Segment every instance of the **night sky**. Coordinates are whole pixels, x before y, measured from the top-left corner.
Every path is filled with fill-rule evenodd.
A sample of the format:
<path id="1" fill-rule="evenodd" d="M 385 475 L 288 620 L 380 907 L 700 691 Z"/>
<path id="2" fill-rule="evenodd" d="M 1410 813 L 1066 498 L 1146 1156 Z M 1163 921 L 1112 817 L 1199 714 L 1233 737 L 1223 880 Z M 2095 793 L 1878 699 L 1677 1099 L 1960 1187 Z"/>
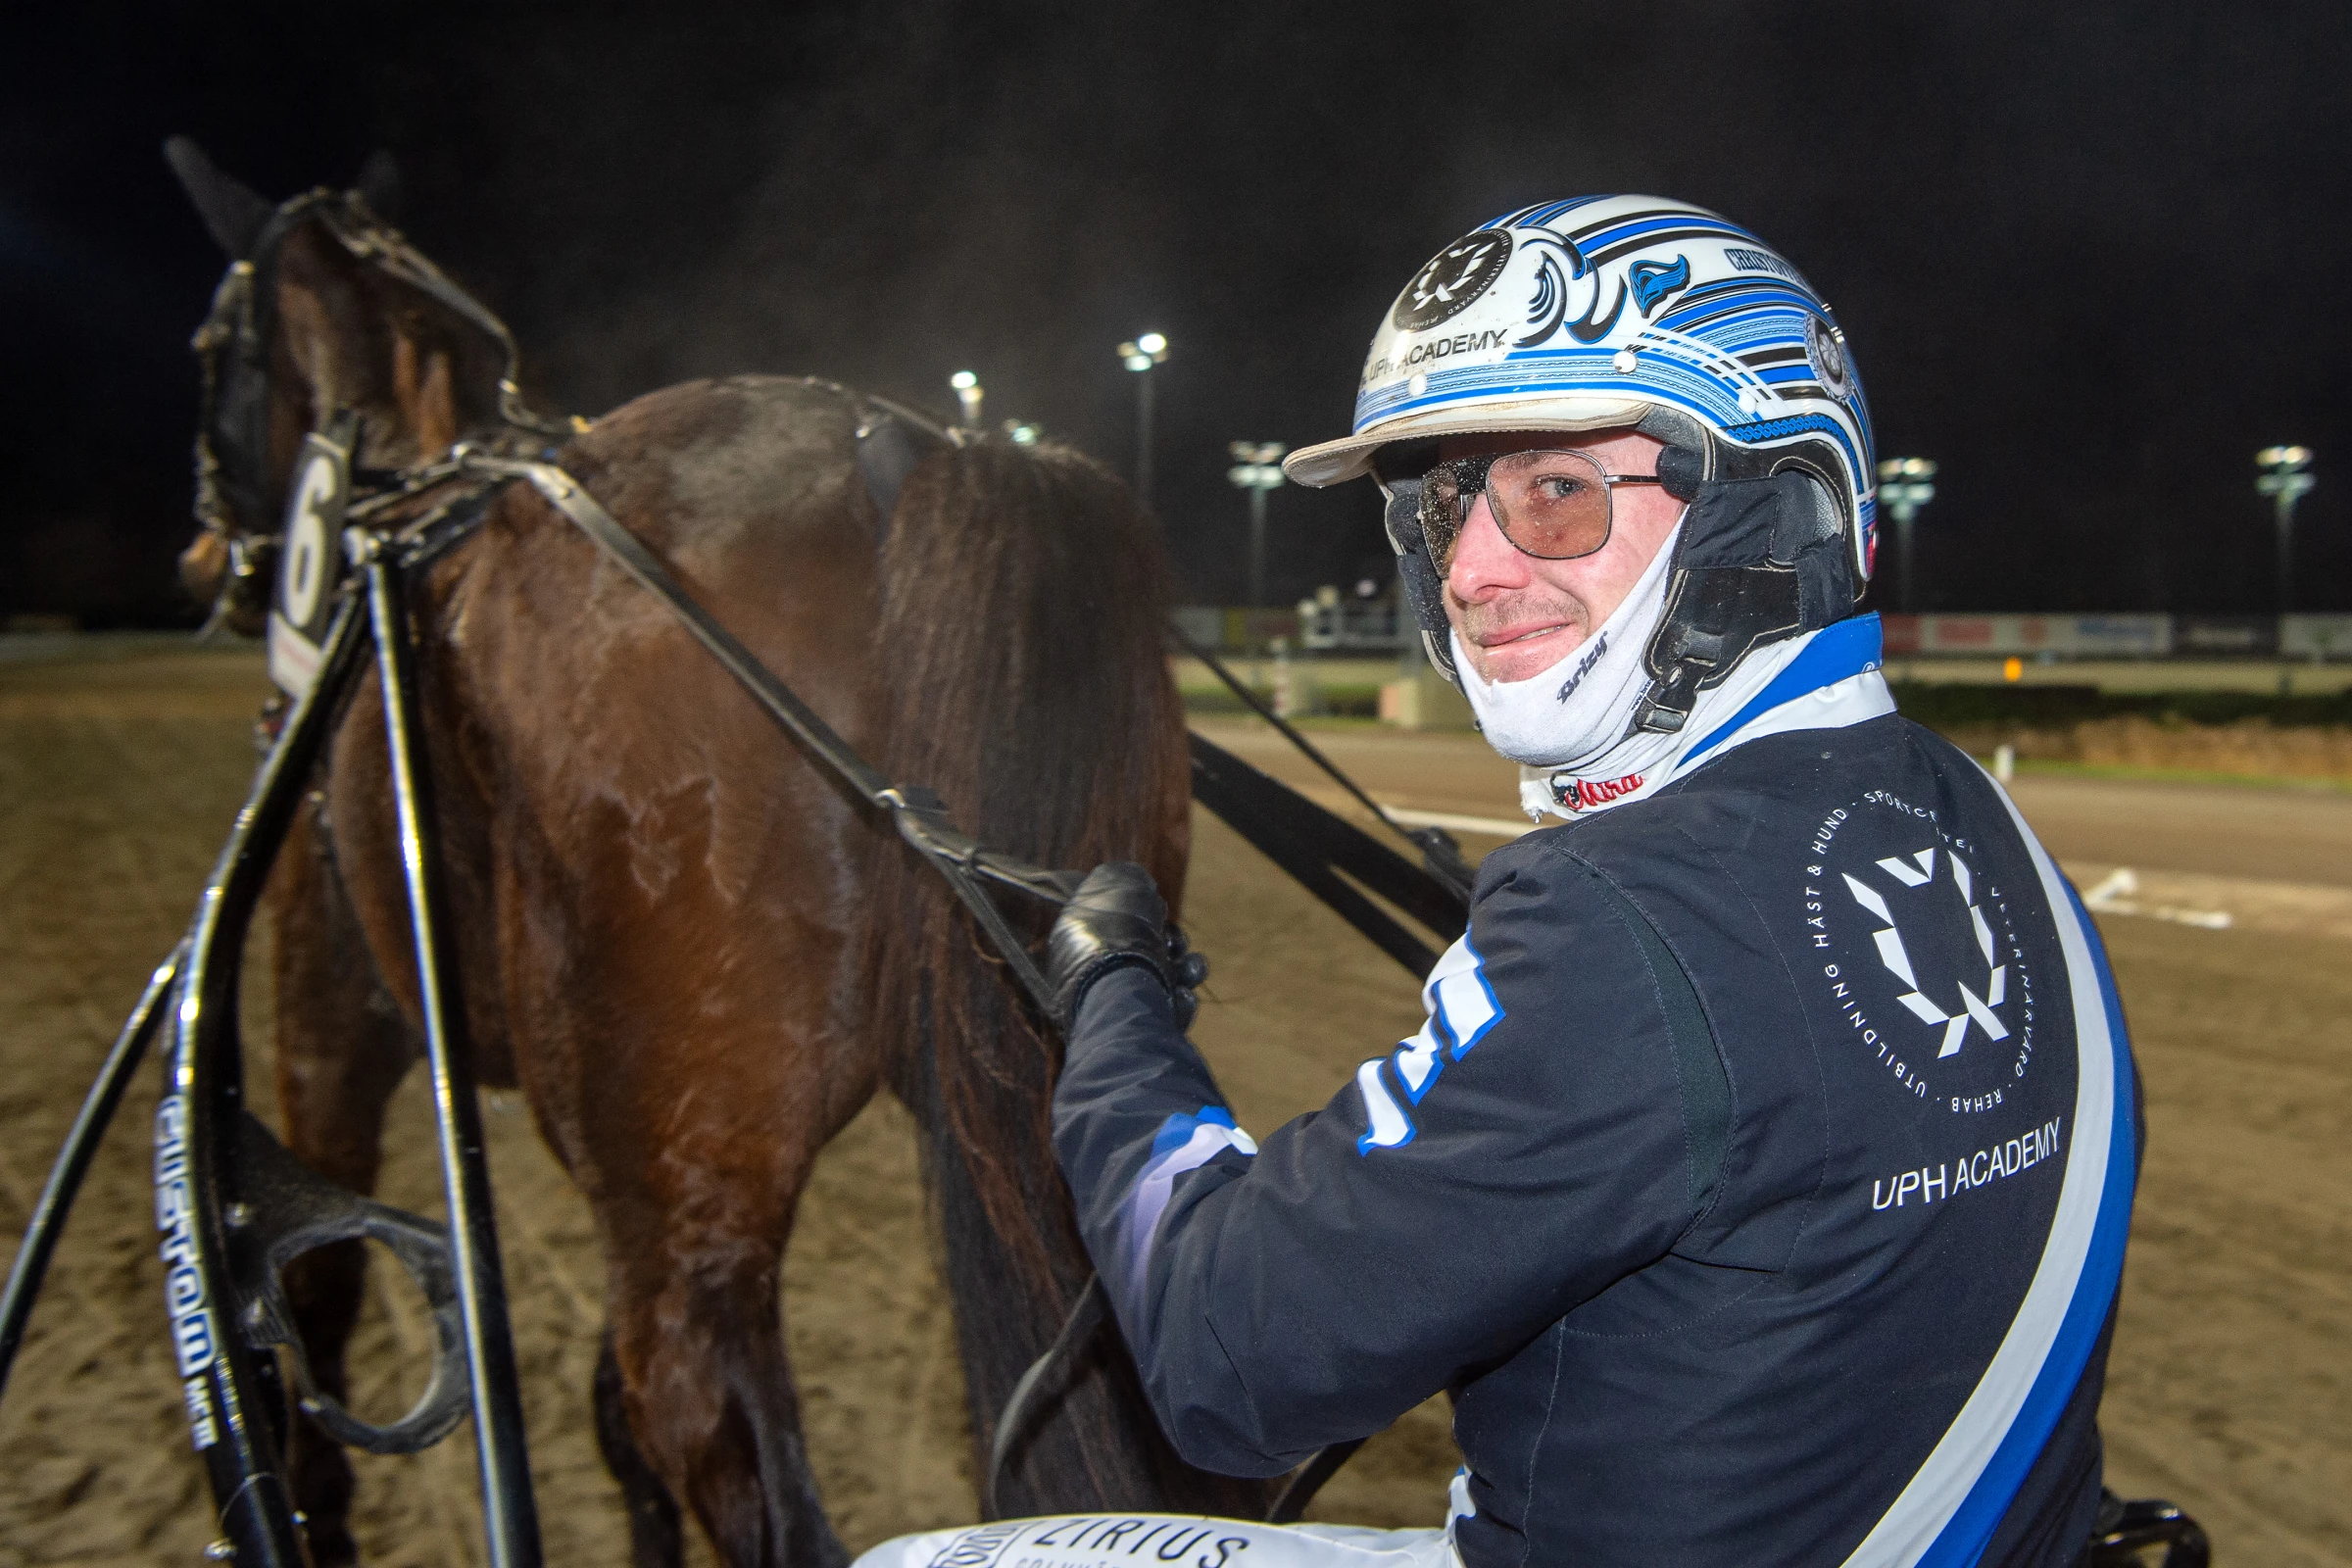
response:
<path id="1" fill-rule="evenodd" d="M 2347 410 L 2352 10 L 2336 0 L 2274 4 L 1702 3 L 1486 5 L 334 6 L 14 7 L 0 75 L 0 613 L 74 612 L 90 624 L 188 622 L 170 565 L 184 538 L 196 375 L 184 346 L 223 265 L 159 157 L 164 136 L 182 131 L 270 197 L 351 179 L 371 149 L 390 149 L 404 175 L 403 228 L 516 329 L 535 403 L 592 413 L 677 379 L 745 370 L 819 374 L 946 411 L 951 370 L 979 371 L 993 419 L 1018 415 L 1125 470 L 1132 461 L 1136 388 L 1111 347 L 1149 327 L 1173 340 L 1159 385 L 1157 496 L 1192 601 L 1239 602 L 1247 509 L 1223 476 L 1232 438 L 1303 444 L 1343 433 L 1366 341 L 1398 287 L 1445 241 L 1527 201 L 1602 191 L 1662 193 L 1717 209 L 1775 242 L 1827 293 L 1867 381 L 1883 452 L 1937 458 L 1941 494 L 1919 525 L 1924 609 L 2250 612 L 2272 608 L 2272 530 L 2250 456 L 2277 440 L 2316 447 L 2318 486 L 2300 513 L 2297 609 L 2352 610 L 2352 411 Z M 1385 566 L 1374 492 L 1365 485 L 1272 497 L 1274 601 Z"/>

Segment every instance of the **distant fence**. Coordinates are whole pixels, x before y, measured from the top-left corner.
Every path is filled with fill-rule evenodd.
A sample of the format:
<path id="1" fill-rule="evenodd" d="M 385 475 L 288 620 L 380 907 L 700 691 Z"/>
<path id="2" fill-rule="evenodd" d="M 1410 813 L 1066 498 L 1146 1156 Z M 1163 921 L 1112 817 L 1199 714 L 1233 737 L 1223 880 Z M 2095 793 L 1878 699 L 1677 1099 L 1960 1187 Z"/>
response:
<path id="1" fill-rule="evenodd" d="M 1885 615 L 1886 652 L 1889 658 L 2050 658 L 2068 660 L 2223 659 L 2229 658 L 2352 661 L 2352 614 L 2304 613 L 2274 616 L 2141 614 L 1951 614 Z M 1283 638 L 1296 650 L 1328 654 L 1392 652 L 1403 646 L 1411 629 L 1391 603 L 1344 601 L 1337 605 L 1259 610 L 1206 606 L 1184 607 L 1176 612 L 1177 621 L 1196 641 L 1234 652 L 1264 648 Z"/>
<path id="2" fill-rule="evenodd" d="M 1356 653 L 1396 652 L 1403 646 L 1411 630 L 1398 607 L 1391 601 L 1341 601 L 1332 605 L 1301 603 L 1298 613 L 1298 643 L 1303 649 L 1316 652 Z"/>
<path id="3" fill-rule="evenodd" d="M 2103 660 L 2249 658 L 2309 660 L 2352 660 L 2352 614 L 2292 614 L 2280 616 L 2230 616 L 2149 614 L 1887 614 L 1885 618 L 1887 657 L 2039 657 Z"/>
<path id="4" fill-rule="evenodd" d="M 1174 611 L 1175 623 L 1192 639 L 1210 648 L 1236 652 L 1268 646 L 1277 638 L 1296 637 L 1298 617 L 1294 611 L 1250 610 L 1209 606 L 1186 606 Z"/>
<path id="5" fill-rule="evenodd" d="M 1280 638 L 1294 649 L 1326 654 L 1371 654 L 1395 652 L 1404 645 L 1405 637 L 1396 606 L 1385 602 L 1343 601 L 1329 606 L 1308 602 L 1293 609 L 1261 610 L 1216 607 L 1181 607 L 1175 613 L 1176 622 L 1194 639 L 1213 647 L 1238 652 L 1267 647 Z"/>

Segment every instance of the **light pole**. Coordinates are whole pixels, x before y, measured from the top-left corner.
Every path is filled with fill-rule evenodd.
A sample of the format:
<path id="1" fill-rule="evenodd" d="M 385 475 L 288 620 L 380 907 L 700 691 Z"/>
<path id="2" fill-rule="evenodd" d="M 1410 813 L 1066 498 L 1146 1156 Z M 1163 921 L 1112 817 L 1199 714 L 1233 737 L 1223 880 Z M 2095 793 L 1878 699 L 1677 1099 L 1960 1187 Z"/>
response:
<path id="1" fill-rule="evenodd" d="M 1117 346 L 1116 352 L 1125 368 L 1139 376 L 1139 425 L 1135 477 L 1135 485 L 1139 503 L 1147 512 L 1151 511 L 1152 468 L 1152 433 L 1153 403 L 1152 369 L 1167 359 L 1168 341 L 1163 334 L 1151 330 Z"/>
<path id="2" fill-rule="evenodd" d="M 1263 608 L 1266 500 L 1268 492 L 1287 482 L 1279 461 L 1287 449 L 1281 443 L 1229 442 L 1229 452 L 1236 464 L 1228 469 L 1229 482 L 1249 493 L 1250 509 L 1250 534 L 1248 608 L 1253 612 Z"/>
<path id="3" fill-rule="evenodd" d="M 1896 523 L 1898 565 L 1898 609 L 1905 613 L 1914 610 L 1913 526 L 1919 510 L 1936 497 L 1936 486 L 1931 482 L 1939 466 L 1935 461 L 1922 458 L 1888 458 L 1878 464 L 1879 485 L 1877 495 L 1880 504 L 1890 512 Z"/>
<path id="4" fill-rule="evenodd" d="M 2317 481 L 2307 470 L 2314 453 L 2299 444 L 2268 447 L 2256 454 L 2256 464 L 2262 471 L 2256 479 L 2256 491 L 2274 499 L 2278 534 L 2277 594 L 2278 612 L 2283 616 L 2291 608 L 2291 532 L 2295 508 Z"/>
<path id="5" fill-rule="evenodd" d="M 959 401 L 963 428 L 977 431 L 980 427 L 984 391 L 975 372 L 966 368 L 952 373 L 950 383 Z"/>

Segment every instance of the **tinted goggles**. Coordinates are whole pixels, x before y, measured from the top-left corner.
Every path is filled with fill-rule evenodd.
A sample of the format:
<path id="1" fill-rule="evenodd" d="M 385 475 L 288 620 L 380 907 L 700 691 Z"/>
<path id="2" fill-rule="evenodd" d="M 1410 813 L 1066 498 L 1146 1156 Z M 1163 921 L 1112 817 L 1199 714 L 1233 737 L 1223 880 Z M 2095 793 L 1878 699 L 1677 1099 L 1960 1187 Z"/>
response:
<path id="1" fill-rule="evenodd" d="M 1463 526 L 1481 495 L 1486 497 L 1500 532 L 1519 552 L 1543 560 L 1568 560 L 1590 555 L 1601 549 L 1610 537 L 1613 488 L 1623 484 L 1659 484 L 1656 475 L 1611 474 L 1589 453 L 1565 450 L 1535 450 L 1460 459 L 1437 465 L 1426 472 L 1420 494 L 1419 521 L 1433 561 L 1441 576 L 1447 572 Z"/>

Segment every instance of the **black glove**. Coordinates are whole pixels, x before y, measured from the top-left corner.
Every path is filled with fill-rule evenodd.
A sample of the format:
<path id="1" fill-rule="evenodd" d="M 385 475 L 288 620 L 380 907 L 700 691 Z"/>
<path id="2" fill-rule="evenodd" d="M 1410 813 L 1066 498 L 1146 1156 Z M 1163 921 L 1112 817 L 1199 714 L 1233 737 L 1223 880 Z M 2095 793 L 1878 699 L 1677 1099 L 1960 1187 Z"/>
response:
<path id="1" fill-rule="evenodd" d="M 1197 1010 L 1196 989 L 1207 976 L 1207 962 L 1201 955 L 1190 952 L 1182 932 L 1168 921 L 1166 905 L 1146 869 L 1133 862 L 1118 861 L 1100 864 L 1085 878 L 1050 933 L 1047 980 L 1064 1035 L 1072 1028 L 1087 992 L 1100 978 L 1123 966 L 1147 968 L 1168 993 L 1178 1030 L 1188 1028 Z"/>

